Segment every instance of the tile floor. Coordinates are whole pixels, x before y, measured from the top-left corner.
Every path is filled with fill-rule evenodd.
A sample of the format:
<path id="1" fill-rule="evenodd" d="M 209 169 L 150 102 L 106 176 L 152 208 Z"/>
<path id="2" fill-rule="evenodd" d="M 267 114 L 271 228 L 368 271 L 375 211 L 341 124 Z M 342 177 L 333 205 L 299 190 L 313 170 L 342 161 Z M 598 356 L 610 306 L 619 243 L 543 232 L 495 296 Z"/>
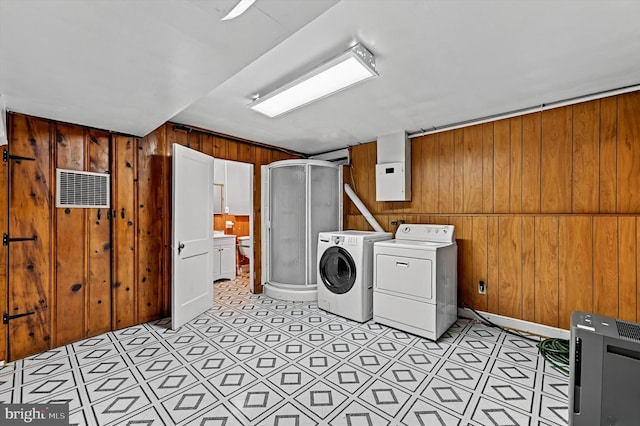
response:
<path id="1" fill-rule="evenodd" d="M 315 303 L 288 303 L 249 293 L 246 280 L 215 283 L 215 307 L 179 330 L 170 331 L 167 319 L 105 334 L 9 364 L 0 370 L 0 402 L 70 402 L 71 424 L 88 425 L 316 425 L 567 425 L 567 378 L 546 364 L 529 341 L 465 320 L 459 320 L 437 343 L 373 323 L 358 324 L 319 310 Z"/>

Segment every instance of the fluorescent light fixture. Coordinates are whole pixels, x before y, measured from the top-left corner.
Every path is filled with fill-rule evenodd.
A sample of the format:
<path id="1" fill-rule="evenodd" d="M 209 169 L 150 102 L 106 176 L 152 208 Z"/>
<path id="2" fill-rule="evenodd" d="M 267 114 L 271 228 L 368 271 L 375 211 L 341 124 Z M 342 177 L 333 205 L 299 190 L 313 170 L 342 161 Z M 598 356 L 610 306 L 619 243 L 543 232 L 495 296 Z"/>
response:
<path id="1" fill-rule="evenodd" d="M 365 47 L 358 43 L 341 54 L 326 61 L 309 72 L 276 90 L 264 96 L 259 97 L 248 106 L 254 110 L 270 117 L 275 117 L 325 97 L 361 82 L 378 76 L 375 67 L 375 58 Z"/>
<path id="2" fill-rule="evenodd" d="M 228 20 L 233 19 L 245 12 L 256 0 L 240 0 L 232 10 L 225 16 L 220 20 Z"/>

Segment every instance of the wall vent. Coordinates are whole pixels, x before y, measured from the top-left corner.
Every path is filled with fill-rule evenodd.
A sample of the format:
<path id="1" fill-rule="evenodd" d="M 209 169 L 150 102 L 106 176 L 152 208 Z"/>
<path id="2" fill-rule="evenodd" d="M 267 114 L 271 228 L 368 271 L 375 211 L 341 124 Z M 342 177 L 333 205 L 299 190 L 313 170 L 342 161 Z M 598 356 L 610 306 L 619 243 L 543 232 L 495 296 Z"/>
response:
<path id="1" fill-rule="evenodd" d="M 56 207 L 61 208 L 110 208 L 110 174 L 60 169 L 56 169 Z"/>
<path id="2" fill-rule="evenodd" d="M 620 320 L 616 320 L 617 329 L 620 336 L 629 339 L 633 340 L 640 341 L 640 325 Z"/>

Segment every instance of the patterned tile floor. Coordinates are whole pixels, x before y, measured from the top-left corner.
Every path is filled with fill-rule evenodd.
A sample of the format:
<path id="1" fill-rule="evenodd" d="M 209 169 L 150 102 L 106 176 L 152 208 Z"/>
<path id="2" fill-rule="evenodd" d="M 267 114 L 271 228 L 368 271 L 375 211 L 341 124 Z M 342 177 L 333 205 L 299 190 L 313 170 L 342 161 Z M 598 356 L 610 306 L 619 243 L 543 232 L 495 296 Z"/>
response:
<path id="1" fill-rule="evenodd" d="M 71 424 L 88 425 L 317 425 L 567 425 L 568 380 L 544 362 L 531 342 L 467 320 L 459 320 L 437 343 L 373 323 L 359 324 L 319 310 L 316 304 L 283 302 L 249 292 L 246 280 L 215 283 L 215 307 L 175 332 L 170 330 L 166 319 L 101 335 L 9 364 L 0 370 L 0 402 L 70 402 Z"/>

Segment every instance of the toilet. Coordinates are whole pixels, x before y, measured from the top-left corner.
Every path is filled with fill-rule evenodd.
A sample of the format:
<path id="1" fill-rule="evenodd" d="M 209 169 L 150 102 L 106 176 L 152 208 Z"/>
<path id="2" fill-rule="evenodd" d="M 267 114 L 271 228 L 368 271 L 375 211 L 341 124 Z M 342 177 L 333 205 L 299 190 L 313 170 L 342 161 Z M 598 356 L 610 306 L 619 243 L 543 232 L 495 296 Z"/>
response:
<path id="1" fill-rule="evenodd" d="M 251 256 L 250 237 L 248 236 L 240 236 L 242 237 L 238 237 L 238 246 L 240 254 L 248 258 Z"/>
<path id="2" fill-rule="evenodd" d="M 237 266 L 238 271 L 237 272 L 239 276 L 243 272 L 249 272 L 250 260 L 252 255 L 251 250 L 251 244 L 249 236 L 242 236 L 237 238 L 238 242 L 238 251 L 240 255 L 238 259 Z"/>

